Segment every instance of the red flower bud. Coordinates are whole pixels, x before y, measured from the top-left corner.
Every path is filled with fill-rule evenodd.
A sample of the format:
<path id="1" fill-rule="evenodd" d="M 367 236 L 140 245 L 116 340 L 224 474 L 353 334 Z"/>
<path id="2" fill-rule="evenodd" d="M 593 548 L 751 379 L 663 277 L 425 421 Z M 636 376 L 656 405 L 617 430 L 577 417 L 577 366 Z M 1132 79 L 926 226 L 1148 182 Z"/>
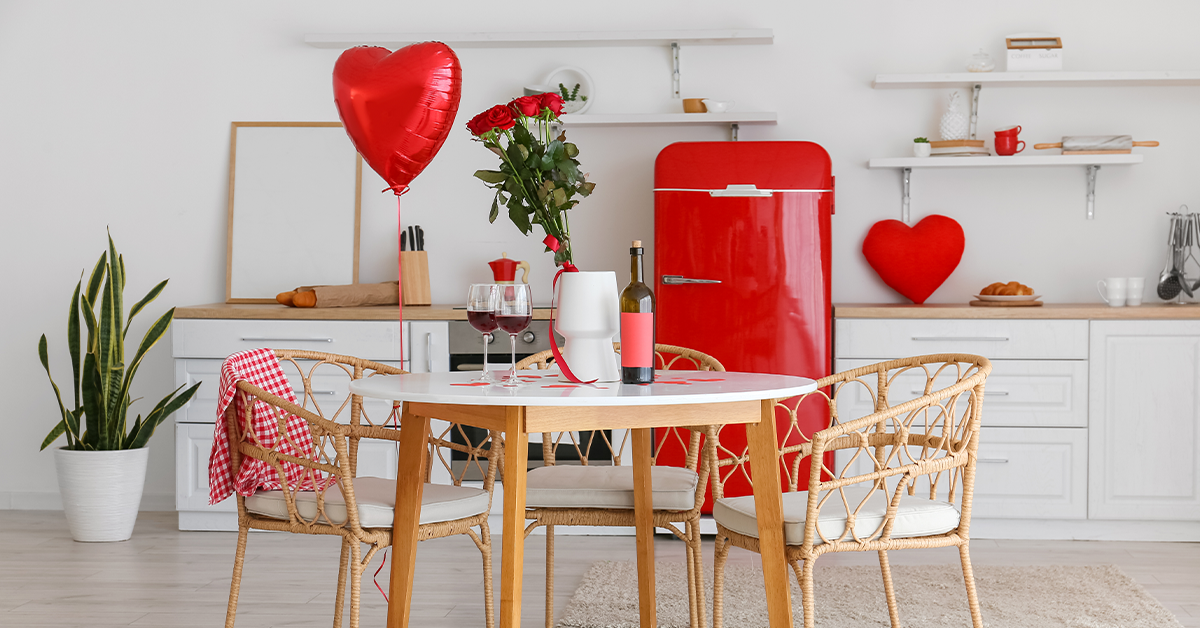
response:
<path id="1" fill-rule="evenodd" d="M 563 99 L 559 94 L 551 92 L 539 94 L 538 97 L 541 102 L 541 106 L 547 108 L 556 116 L 561 115 L 563 110 Z"/>
<path id="2" fill-rule="evenodd" d="M 468 129 L 474 136 L 481 136 L 491 130 L 492 126 L 487 120 L 487 112 L 483 112 L 473 117 L 467 124 Z"/>
<path id="3" fill-rule="evenodd" d="M 508 106 L 515 115 L 521 115 L 531 117 L 537 117 L 541 112 L 542 104 L 540 98 L 536 96 L 524 96 L 511 101 Z"/>

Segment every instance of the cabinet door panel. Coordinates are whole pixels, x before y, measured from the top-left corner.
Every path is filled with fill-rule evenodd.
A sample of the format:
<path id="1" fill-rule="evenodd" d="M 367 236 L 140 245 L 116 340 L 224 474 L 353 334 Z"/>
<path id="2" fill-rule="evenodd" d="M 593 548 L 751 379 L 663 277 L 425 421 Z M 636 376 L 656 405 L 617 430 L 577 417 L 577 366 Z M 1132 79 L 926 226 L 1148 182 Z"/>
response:
<path id="1" fill-rule="evenodd" d="M 1200 518 L 1200 352 L 1200 321 L 1095 321 L 1091 331 L 1090 453 L 1090 517 L 1101 519 L 1162 520 L 1194 520 Z"/>
<path id="2" fill-rule="evenodd" d="M 189 424 L 181 423 L 176 425 L 176 456 L 177 510 L 213 512 L 236 512 L 236 501 L 232 496 L 213 506 L 208 505 L 209 492 L 208 471 L 209 457 L 213 441 L 214 428 L 212 424 Z"/>
<path id="3" fill-rule="evenodd" d="M 983 407 L 983 427 L 1087 427 L 1087 392 L 1088 362 L 1080 360 L 994 360 L 985 390 L 985 401 Z M 854 385 L 839 396 L 839 414 L 843 420 L 865 416 L 873 411 L 873 398 L 865 387 Z M 895 378 L 889 389 L 889 403 L 894 406 L 922 395 L 925 381 L 925 372 L 913 370 Z M 838 359 L 835 368 L 839 372 L 873 364 L 875 360 L 853 359 Z M 935 389 L 951 385 L 958 375 L 947 370 L 935 384 Z"/>
<path id="4" fill-rule="evenodd" d="M 835 323 L 835 355 L 839 358 L 859 358 L 880 360 L 927 354 L 950 353 L 968 353 L 982 355 L 992 359 L 1088 359 L 1088 320 L 1050 320 L 1016 319 L 979 320 L 955 319 L 838 319 Z"/>

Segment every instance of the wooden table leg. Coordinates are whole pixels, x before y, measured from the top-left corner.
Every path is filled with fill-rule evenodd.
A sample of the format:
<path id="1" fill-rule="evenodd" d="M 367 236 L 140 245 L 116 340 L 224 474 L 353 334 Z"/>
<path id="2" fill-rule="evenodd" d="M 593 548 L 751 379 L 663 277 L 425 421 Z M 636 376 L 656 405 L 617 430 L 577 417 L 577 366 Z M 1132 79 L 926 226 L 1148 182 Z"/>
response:
<path id="1" fill-rule="evenodd" d="M 747 424 L 746 429 L 749 449 L 754 499 L 758 524 L 759 542 L 764 575 L 770 627 L 775 628 L 792 626 L 792 613 L 783 530 L 781 482 L 773 400 L 764 400 L 761 405 L 761 420 L 755 424 Z"/>
<path id="2" fill-rule="evenodd" d="M 502 555 L 500 610 L 500 628 L 520 628 L 523 568 L 523 552 L 525 517 L 525 498 L 528 451 L 528 436 L 525 431 L 523 407 L 508 407 L 506 411 L 504 462 L 502 483 L 504 503 L 504 516 L 501 551 Z"/>
<path id="3" fill-rule="evenodd" d="M 656 628 L 656 612 L 654 526 L 651 476 L 652 430 L 647 428 L 632 429 L 634 497 L 639 595 L 640 621 L 641 628 Z"/>
<path id="4" fill-rule="evenodd" d="M 393 557 L 389 587 L 387 628 L 407 628 L 410 613 L 423 488 L 428 450 L 428 438 L 430 418 L 411 415 L 405 402 L 400 424 L 400 433 L 392 545 Z"/>

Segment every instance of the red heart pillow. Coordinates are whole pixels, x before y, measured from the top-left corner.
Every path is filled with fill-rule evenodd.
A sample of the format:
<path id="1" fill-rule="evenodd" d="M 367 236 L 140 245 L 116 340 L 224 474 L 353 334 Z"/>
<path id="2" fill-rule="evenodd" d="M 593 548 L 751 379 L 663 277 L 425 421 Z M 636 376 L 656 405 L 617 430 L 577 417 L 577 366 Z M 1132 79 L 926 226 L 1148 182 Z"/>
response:
<path id="1" fill-rule="evenodd" d="M 960 224 L 947 216 L 929 215 L 911 227 L 898 220 L 886 220 L 874 223 L 863 242 L 863 253 L 868 262 L 886 284 L 916 304 L 921 304 L 940 287 L 958 266 L 965 248 L 965 236 Z"/>

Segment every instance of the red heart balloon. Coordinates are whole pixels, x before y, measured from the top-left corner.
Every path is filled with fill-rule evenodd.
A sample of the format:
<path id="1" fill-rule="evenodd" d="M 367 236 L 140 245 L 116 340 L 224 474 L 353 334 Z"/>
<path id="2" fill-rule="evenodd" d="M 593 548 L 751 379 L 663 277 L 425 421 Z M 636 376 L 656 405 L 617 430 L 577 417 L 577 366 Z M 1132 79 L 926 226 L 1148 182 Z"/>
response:
<path id="1" fill-rule="evenodd" d="M 452 127 L 459 106 L 462 73 L 458 58 L 448 46 L 439 42 L 424 42 L 410 45 L 393 52 L 384 48 L 363 46 L 345 50 L 336 62 L 333 72 L 335 104 L 346 131 L 357 150 L 371 167 L 386 181 L 397 195 L 404 193 L 413 179 L 418 176 L 438 152 Z"/>
<path id="2" fill-rule="evenodd" d="M 929 215 L 911 228 L 901 221 L 889 220 L 877 222 L 870 229 L 863 243 L 863 253 L 870 265 L 887 285 L 915 303 L 920 304 L 939 288 L 958 266 L 965 248 L 965 236 L 960 224 L 947 216 Z"/>

